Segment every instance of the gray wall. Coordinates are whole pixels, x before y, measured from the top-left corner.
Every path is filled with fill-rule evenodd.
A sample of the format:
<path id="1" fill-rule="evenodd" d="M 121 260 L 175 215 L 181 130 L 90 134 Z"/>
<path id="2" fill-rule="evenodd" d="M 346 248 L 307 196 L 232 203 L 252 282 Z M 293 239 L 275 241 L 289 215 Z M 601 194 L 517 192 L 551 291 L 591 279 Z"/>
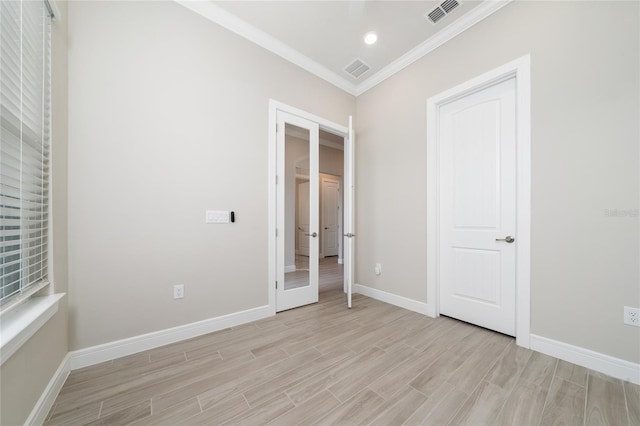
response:
<path id="1" fill-rule="evenodd" d="M 530 52 L 532 67 L 532 232 L 531 327 L 532 333 L 634 362 L 640 362 L 640 329 L 622 324 L 623 305 L 640 307 L 639 252 L 639 103 L 639 6 L 639 2 L 558 2 L 516 1 L 399 73 L 357 98 L 357 249 L 356 282 L 419 301 L 426 301 L 426 138 L 426 101 L 429 97 Z M 632 215 L 612 218 L 606 211 L 614 208 Z M 376 278 L 373 269 L 376 262 L 383 263 L 383 274 Z"/>
<path id="2" fill-rule="evenodd" d="M 344 125 L 355 109 L 355 99 L 326 82 L 172 2 L 73 2 L 69 9 L 69 153 L 70 349 L 78 349 L 268 304 L 267 261 L 268 101 L 270 97 Z M 205 225 L 205 209 L 235 209 L 238 222 L 232 225 Z M 185 284 L 185 299 L 172 300 L 172 285 Z"/>
<path id="3" fill-rule="evenodd" d="M 58 312 L 10 358 L 0 368 L 0 424 L 4 426 L 23 424 L 68 351 L 67 322 L 67 297 L 60 300 Z M 51 192 L 52 214 L 51 223 L 53 243 L 53 288 L 43 290 L 62 293 L 67 291 L 67 129 L 67 4 L 64 0 L 58 2 L 63 19 L 53 23 L 52 28 L 52 145 L 51 159 L 52 179 Z"/>
<path id="4" fill-rule="evenodd" d="M 532 164 L 533 168 L 532 255 L 532 332 L 635 362 L 640 362 L 640 329 L 622 325 L 622 305 L 640 306 L 638 230 L 639 156 L 639 4 L 635 2 L 515 2 L 357 99 L 171 2 L 89 2 L 59 3 L 65 18 L 53 27 L 53 215 L 55 291 L 70 291 L 68 325 L 66 298 L 56 315 L 1 367 L 0 425 L 22 424 L 68 351 L 267 304 L 267 98 L 273 98 L 342 124 L 357 109 L 357 283 L 426 302 L 426 236 L 425 102 L 428 97 L 529 52 L 532 56 Z M 236 209 L 239 223 L 225 227 L 203 224 L 205 209 Z M 69 149 L 67 153 L 67 24 L 69 29 Z M 177 283 L 186 284 L 186 299 L 173 302 L 170 288 Z M 385 265 L 379 278 L 372 273 L 376 261 Z M 67 201 L 67 154 L 69 159 L 69 196 Z M 631 216 L 606 214 L 616 209 Z M 71 259 L 67 263 L 67 234 Z"/>

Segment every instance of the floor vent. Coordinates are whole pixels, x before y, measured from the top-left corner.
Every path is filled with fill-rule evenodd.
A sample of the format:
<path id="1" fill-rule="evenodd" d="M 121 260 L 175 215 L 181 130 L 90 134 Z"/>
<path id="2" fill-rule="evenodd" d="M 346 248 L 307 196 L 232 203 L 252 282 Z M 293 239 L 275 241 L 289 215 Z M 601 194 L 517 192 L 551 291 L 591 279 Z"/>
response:
<path id="1" fill-rule="evenodd" d="M 444 0 L 441 4 L 437 6 L 433 9 L 425 14 L 425 18 L 434 24 L 435 24 L 460 5 L 460 2 L 457 0 Z"/>
<path id="2" fill-rule="evenodd" d="M 370 69 L 370 66 L 369 66 L 359 59 L 355 59 L 355 60 L 344 68 L 344 71 L 350 75 L 355 78 L 359 78 L 359 77 Z"/>

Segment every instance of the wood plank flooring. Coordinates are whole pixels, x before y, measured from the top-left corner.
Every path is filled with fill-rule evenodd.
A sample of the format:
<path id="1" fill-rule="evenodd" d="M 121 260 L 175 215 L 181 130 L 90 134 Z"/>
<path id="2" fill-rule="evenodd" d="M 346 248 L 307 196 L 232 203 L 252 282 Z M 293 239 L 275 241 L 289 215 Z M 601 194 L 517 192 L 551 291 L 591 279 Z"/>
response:
<path id="1" fill-rule="evenodd" d="M 343 265 L 337 262 L 338 256 L 332 256 L 319 259 L 319 291 L 343 288 Z M 296 255 L 296 271 L 285 273 L 285 290 L 307 286 L 309 285 L 309 257 L 300 255 Z"/>
<path id="2" fill-rule="evenodd" d="M 348 311 L 341 289 L 321 292 L 320 303 L 281 313 L 273 317 L 71 372 L 48 417 L 46 425 L 298 425 L 461 425 L 638 425 L 640 421 L 640 388 L 566 362 L 516 346 L 512 338 L 445 317 L 433 319 L 359 295 L 354 295 L 354 308 Z"/>

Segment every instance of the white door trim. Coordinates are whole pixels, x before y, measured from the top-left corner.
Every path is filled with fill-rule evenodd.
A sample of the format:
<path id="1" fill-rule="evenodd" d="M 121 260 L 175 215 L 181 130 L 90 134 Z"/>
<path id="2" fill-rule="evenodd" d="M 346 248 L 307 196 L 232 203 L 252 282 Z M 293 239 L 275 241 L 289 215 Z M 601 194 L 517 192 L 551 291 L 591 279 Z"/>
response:
<path id="1" fill-rule="evenodd" d="M 277 112 L 282 111 L 318 123 L 321 130 L 324 130 L 342 136 L 347 137 L 349 132 L 348 127 L 343 126 L 315 115 L 272 99 L 269 99 L 268 132 L 268 248 L 268 304 L 270 312 L 275 316 L 276 310 L 276 290 L 275 285 L 277 277 L 276 262 L 277 246 L 276 248 L 277 210 L 277 201 L 276 197 L 277 191 L 276 179 L 277 175 L 277 139 L 276 134 Z M 279 283 L 279 285 L 284 285 L 284 283 Z"/>
<path id="2" fill-rule="evenodd" d="M 432 97 L 427 100 L 427 315 L 434 317 L 439 315 L 438 291 L 439 285 L 438 255 L 439 239 L 439 170 L 438 127 L 440 107 L 448 103 L 511 78 L 516 78 L 516 119 L 517 133 L 516 152 L 517 162 L 516 237 L 518 241 L 516 252 L 516 343 L 523 347 L 530 348 L 530 261 L 531 185 L 531 119 L 530 106 L 531 102 L 530 75 L 530 55 L 526 55 Z"/>

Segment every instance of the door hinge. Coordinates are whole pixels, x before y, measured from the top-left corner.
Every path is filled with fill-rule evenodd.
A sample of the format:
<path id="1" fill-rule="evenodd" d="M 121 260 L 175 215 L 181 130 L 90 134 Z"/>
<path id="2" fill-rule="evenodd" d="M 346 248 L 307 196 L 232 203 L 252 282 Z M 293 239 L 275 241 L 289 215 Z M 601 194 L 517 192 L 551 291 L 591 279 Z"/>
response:
<path id="1" fill-rule="evenodd" d="M 276 122 L 276 133 L 280 132 L 279 131 L 279 126 Z"/>
<path id="2" fill-rule="evenodd" d="M 276 186 L 279 182 L 279 179 L 277 174 L 275 178 L 276 184 Z"/>
<path id="3" fill-rule="evenodd" d="M 276 290 L 278 287 L 278 283 L 276 280 L 275 285 L 276 283 Z"/>
<path id="4" fill-rule="evenodd" d="M 275 235 L 277 238 L 278 234 L 278 230 L 276 227 L 275 231 Z"/>

